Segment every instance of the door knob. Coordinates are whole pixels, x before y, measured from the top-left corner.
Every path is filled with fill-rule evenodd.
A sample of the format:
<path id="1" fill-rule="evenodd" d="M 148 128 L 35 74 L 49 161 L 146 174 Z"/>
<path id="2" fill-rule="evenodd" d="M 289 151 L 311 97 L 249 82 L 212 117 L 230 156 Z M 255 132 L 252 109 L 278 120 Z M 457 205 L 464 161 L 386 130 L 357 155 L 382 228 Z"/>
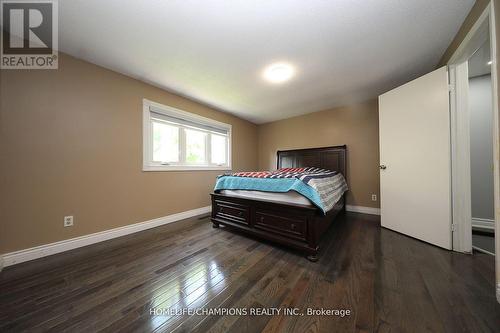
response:
<path id="1" fill-rule="evenodd" d="M 386 165 L 381 165 L 378 167 L 382 170 L 385 170 L 387 168 Z"/>

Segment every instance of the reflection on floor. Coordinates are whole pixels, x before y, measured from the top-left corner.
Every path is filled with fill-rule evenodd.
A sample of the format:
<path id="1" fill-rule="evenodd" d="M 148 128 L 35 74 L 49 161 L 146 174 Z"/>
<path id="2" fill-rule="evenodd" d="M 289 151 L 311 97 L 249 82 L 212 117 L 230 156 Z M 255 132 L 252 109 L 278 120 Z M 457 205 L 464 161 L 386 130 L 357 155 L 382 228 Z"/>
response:
<path id="1" fill-rule="evenodd" d="M 471 256 L 447 251 L 381 228 L 378 217 L 349 213 L 340 217 L 329 231 L 318 263 L 308 262 L 300 253 L 249 238 L 225 228 L 213 229 L 208 219 L 195 219 L 165 226 L 58 255 L 4 269 L 0 274 L 0 332 L 8 331 L 129 332 L 338 332 L 371 331 L 414 332 L 492 332 L 500 328 L 500 305 L 495 300 L 494 257 L 484 254 Z M 228 315 L 201 313 L 191 315 L 182 309 L 203 309 L 213 311 L 219 309 L 273 309 L 296 308 L 299 312 L 286 315 Z M 307 314 L 308 309 L 326 309 L 349 310 L 349 316 Z"/>

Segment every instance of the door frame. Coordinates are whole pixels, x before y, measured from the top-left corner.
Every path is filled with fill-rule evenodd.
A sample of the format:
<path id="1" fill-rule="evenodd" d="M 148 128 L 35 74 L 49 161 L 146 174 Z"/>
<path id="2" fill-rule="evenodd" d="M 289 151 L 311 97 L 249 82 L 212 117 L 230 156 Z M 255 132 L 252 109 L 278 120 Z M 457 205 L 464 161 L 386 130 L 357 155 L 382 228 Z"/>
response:
<path id="1" fill-rule="evenodd" d="M 472 223 L 470 189 L 470 153 L 469 114 L 467 97 L 468 91 L 468 80 L 467 61 L 489 35 L 490 41 L 492 94 L 493 125 L 494 197 L 495 243 L 496 283 L 496 291 L 497 299 L 500 303 L 500 234 L 500 180 L 500 141 L 498 96 L 497 59 L 497 53 L 494 4 L 491 0 L 485 9 L 468 33 L 448 62 L 450 83 L 450 113 L 451 119 L 452 167 L 453 247 L 455 251 L 470 253 L 472 249 Z"/>
<path id="2" fill-rule="evenodd" d="M 454 251 L 466 253 L 472 253 L 472 231 L 471 194 L 470 148 L 470 140 L 468 100 L 468 65 L 466 60 L 455 64 L 449 64 L 448 68 L 450 87 L 450 110 L 451 162 L 452 176 L 451 175 L 452 196 L 452 247 Z"/>

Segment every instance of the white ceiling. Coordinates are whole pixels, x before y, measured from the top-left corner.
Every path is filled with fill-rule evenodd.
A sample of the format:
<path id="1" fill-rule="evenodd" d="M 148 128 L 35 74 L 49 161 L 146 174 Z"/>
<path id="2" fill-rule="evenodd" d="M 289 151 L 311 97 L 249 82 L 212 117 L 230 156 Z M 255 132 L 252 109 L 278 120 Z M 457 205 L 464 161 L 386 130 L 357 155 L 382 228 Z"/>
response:
<path id="1" fill-rule="evenodd" d="M 59 2 L 59 19 L 60 49 L 74 56 L 145 81 L 257 123 L 267 122 L 343 105 L 373 97 L 433 69 L 456 33 L 475 0 L 268 0 L 72 0 Z M 265 66 L 276 61 L 285 61 L 296 65 L 296 76 L 286 84 L 274 85 L 263 80 L 261 74 Z"/>

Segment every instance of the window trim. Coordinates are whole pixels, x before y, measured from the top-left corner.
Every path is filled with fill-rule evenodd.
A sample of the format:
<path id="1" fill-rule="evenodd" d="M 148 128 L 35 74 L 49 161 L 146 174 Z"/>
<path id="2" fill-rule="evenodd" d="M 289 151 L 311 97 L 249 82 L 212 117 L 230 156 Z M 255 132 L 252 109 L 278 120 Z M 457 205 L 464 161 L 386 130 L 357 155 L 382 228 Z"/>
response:
<path id="1" fill-rule="evenodd" d="M 199 171 L 222 170 L 232 170 L 232 158 L 231 154 L 232 140 L 232 125 L 224 123 L 208 118 L 154 102 L 143 98 L 143 171 Z M 164 165 L 151 163 L 153 154 L 152 149 L 152 131 L 151 108 L 154 108 L 154 112 L 170 116 L 175 116 L 187 120 L 227 130 L 227 165 L 218 166 L 214 165 L 192 165 L 178 164 Z M 180 152 L 182 161 L 183 150 L 181 147 Z M 209 145 L 207 145 L 206 153 L 208 153 Z M 180 136 L 182 136 L 183 131 L 180 131 Z"/>

